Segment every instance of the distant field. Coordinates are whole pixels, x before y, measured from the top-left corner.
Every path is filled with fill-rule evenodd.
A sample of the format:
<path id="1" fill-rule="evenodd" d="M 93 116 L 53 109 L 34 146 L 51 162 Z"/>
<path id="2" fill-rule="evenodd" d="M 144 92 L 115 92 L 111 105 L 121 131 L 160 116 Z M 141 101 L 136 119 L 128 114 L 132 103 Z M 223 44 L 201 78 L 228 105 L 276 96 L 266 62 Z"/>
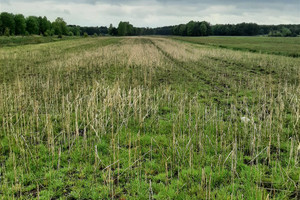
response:
<path id="1" fill-rule="evenodd" d="M 211 47 L 209 41 L 214 44 L 241 46 L 257 49 L 265 46 L 258 41 L 270 42 L 265 48 L 271 53 L 271 49 L 276 49 L 275 53 L 289 54 L 292 47 L 297 46 L 297 38 L 292 38 L 293 42 L 288 39 L 266 38 L 184 38 L 151 37 L 98 37 L 0 48 L 0 199 L 169 199 L 300 199 L 300 122 L 300 58 Z M 250 41 L 246 45 L 242 41 Z"/>
<path id="2" fill-rule="evenodd" d="M 300 37 L 287 38 L 281 37 L 174 37 L 174 39 L 191 42 L 191 43 L 195 43 L 214 46 L 218 47 L 231 49 L 236 50 L 244 50 L 252 52 L 275 54 L 280 55 L 284 55 L 294 57 L 300 57 Z"/>
<path id="3" fill-rule="evenodd" d="M 15 46 L 31 44 L 38 44 L 43 43 L 54 42 L 58 41 L 74 39 L 78 38 L 80 37 L 76 37 L 64 36 L 63 38 L 59 38 L 56 36 L 47 37 L 37 36 L 12 36 L 8 37 L 4 36 L 1 36 L 0 39 L 0 48 L 2 47 L 11 46 Z"/>

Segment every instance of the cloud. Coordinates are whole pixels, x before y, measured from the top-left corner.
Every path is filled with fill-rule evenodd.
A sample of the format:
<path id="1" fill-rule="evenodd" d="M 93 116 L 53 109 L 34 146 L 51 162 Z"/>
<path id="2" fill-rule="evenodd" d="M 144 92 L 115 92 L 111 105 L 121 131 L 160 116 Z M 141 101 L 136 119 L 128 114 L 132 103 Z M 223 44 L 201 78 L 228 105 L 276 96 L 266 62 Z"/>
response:
<path id="1" fill-rule="evenodd" d="M 10 2 L 9 0 L 0 0 L 0 9 L 0 11 L 2 6 L 1 5 L 6 4 L 8 4 L 9 6 Z"/>
<path id="2" fill-rule="evenodd" d="M 270 24 L 293 23 L 300 24 L 300 0 L 251 0 L 188 0 L 184 1 L 180 0 L 91 0 L 1 0 L 0 11 L 4 11 L 16 13 L 21 13 L 27 16 L 31 15 L 46 16 L 51 20 L 55 20 L 56 17 L 62 17 L 66 20 L 68 24 L 74 24 L 92 26 L 108 25 L 112 23 L 116 26 L 119 21 L 129 21 L 136 26 L 143 26 L 154 27 L 168 25 L 173 25 L 181 23 L 185 23 L 191 20 L 195 20 L 200 21 L 205 20 L 214 24 L 221 23 L 255 22 L 261 24 Z"/>

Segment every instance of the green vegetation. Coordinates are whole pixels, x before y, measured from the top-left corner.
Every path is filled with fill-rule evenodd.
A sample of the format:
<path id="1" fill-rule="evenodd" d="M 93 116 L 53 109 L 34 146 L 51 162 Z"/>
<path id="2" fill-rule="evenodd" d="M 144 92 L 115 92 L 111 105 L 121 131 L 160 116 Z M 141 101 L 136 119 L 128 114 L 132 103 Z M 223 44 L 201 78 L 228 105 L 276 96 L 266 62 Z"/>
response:
<path id="1" fill-rule="evenodd" d="M 62 18 L 57 17 L 55 21 L 51 23 L 45 16 L 43 17 L 30 16 L 26 18 L 21 14 L 15 15 L 11 13 L 3 12 L 0 15 L 0 36 L 29 35 L 37 35 L 50 36 L 57 35 L 60 39 L 62 35 L 71 36 L 84 36 L 85 33 L 91 36 L 96 35 L 125 36 L 158 35 L 196 36 L 208 36 L 212 35 L 217 36 L 250 36 L 263 35 L 273 37 L 295 37 L 300 35 L 300 24 L 269 25 L 259 25 L 255 23 L 224 24 L 211 25 L 209 22 L 204 21 L 200 22 L 195 21 L 191 21 L 185 24 L 181 24 L 172 26 L 167 26 L 155 28 L 135 27 L 128 22 L 120 22 L 117 29 L 111 24 L 108 28 L 104 26 L 98 27 L 83 27 L 75 25 L 68 25 Z"/>
<path id="2" fill-rule="evenodd" d="M 211 25 L 207 22 L 203 21 L 204 22 L 198 22 L 190 21 L 190 22 L 186 24 L 182 24 L 174 27 L 173 30 L 173 35 L 188 36 L 205 36 L 212 35 Z"/>
<path id="3" fill-rule="evenodd" d="M 290 29 L 289 29 L 285 27 L 284 26 L 281 30 L 273 31 L 273 30 L 269 32 L 269 36 L 272 37 L 285 37 L 292 36 L 293 34 Z"/>
<path id="4" fill-rule="evenodd" d="M 300 199 L 300 140 L 299 136 L 300 96 L 300 59 L 291 57 L 218 48 L 207 45 L 197 44 L 197 40 L 182 42 L 188 38 L 132 37 L 123 38 L 99 37 L 89 37 L 80 39 L 41 44 L 0 48 L 0 196 L 4 199 L 279 199 Z M 272 41 L 275 49 L 277 39 Z"/>
<path id="5" fill-rule="evenodd" d="M 120 22 L 118 26 L 118 35 L 121 36 L 128 36 L 135 35 L 134 32 L 134 30 L 133 25 L 132 25 L 128 22 Z"/>
<path id="6" fill-rule="evenodd" d="M 25 18 L 23 14 L 17 14 L 15 15 L 11 13 L 3 12 L 0 15 L 0 36 L 4 35 L 8 37 L 18 35 L 16 36 L 33 35 L 52 36 L 56 35 L 61 39 L 63 35 L 68 36 L 84 36 L 84 33 L 87 33 L 89 35 L 104 35 L 108 33 L 107 27 L 82 27 L 74 25 L 67 25 L 63 18 L 57 17 L 55 21 L 51 23 L 46 17 L 29 16 Z"/>
<path id="7" fill-rule="evenodd" d="M 280 38 L 258 37 L 223 37 L 221 36 L 217 37 L 213 37 L 174 37 L 174 39 L 194 43 L 213 46 L 230 49 L 237 50 L 243 50 L 252 52 L 263 53 L 291 56 L 292 57 L 300 57 L 300 37 L 290 38 Z"/>
<path id="8" fill-rule="evenodd" d="M 111 25 L 108 29 L 108 33 L 113 36 L 114 35 L 118 35 L 123 36 L 128 35 L 128 36 L 135 35 L 166 35 L 189 36 L 246 36 L 252 36 L 263 35 L 273 37 L 295 37 L 300 34 L 300 25 L 287 25 L 289 24 L 281 25 L 260 25 L 253 23 L 226 24 L 220 24 L 212 25 L 208 22 L 204 21 L 200 22 L 196 21 L 191 21 L 187 23 L 171 26 L 167 26 L 155 28 L 143 28 L 135 27 L 128 22 L 120 22 L 120 23 L 117 29 Z"/>
<path id="9" fill-rule="evenodd" d="M 0 37 L 0 47 L 15 46 L 31 44 L 38 44 L 43 43 L 54 42 L 64 40 L 78 39 L 80 37 L 70 37 L 65 36 L 62 38 L 58 38 L 55 36 L 46 37 L 36 36 L 24 36 L 26 37 L 18 36 L 14 36 L 12 37 Z"/>
<path id="10" fill-rule="evenodd" d="M 26 18 L 21 14 L 13 15 L 15 14 L 5 12 L 1 12 L 3 13 L 0 13 L 0 36 L 2 35 L 6 36 L 23 35 L 36 35 L 51 36 L 55 34 L 56 35 L 69 35 L 69 32 L 75 31 L 74 28 L 68 28 L 66 23 L 63 19 L 58 17 L 52 24 L 45 16 L 43 17 L 30 16 Z"/>

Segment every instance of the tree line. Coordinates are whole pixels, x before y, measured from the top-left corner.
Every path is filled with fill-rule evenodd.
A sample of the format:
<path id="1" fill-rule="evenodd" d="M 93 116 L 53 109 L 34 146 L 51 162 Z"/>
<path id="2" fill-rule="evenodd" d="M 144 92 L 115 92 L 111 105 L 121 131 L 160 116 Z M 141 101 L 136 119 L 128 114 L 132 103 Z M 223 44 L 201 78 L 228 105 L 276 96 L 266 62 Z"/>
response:
<path id="1" fill-rule="evenodd" d="M 135 27 L 128 22 L 121 21 L 118 25 L 118 27 L 114 27 L 112 24 L 108 27 L 104 26 L 98 27 L 83 27 L 75 25 L 68 25 L 62 18 L 58 17 L 55 21 L 51 22 L 45 17 L 29 16 L 25 18 L 23 14 L 15 14 L 4 12 L 0 13 L 0 35 L 10 36 L 11 35 L 39 35 L 48 36 L 57 35 L 60 37 L 63 35 L 73 36 L 102 35 L 121 36 L 156 35 L 167 35 L 190 36 L 209 36 L 213 35 L 218 36 L 245 36 L 266 35 L 274 37 L 279 37 L 296 36 L 300 35 L 300 25 L 259 25 L 255 23 L 224 24 L 211 25 L 209 22 L 203 21 L 200 22 L 196 21 L 191 21 L 185 24 L 181 24 L 172 26 L 167 26 L 155 28 L 143 28 Z"/>
<path id="2" fill-rule="evenodd" d="M 204 36 L 211 35 L 211 27 L 209 23 L 205 22 L 195 22 L 191 21 L 186 25 L 184 24 L 176 26 L 169 26 L 154 28 L 145 28 L 135 27 L 131 24 L 128 22 L 123 22 L 121 21 L 118 26 L 119 27 L 115 27 L 111 24 L 109 28 L 108 29 L 108 33 L 109 35 L 120 36 L 124 36 L 145 35 L 172 35 L 193 36 Z"/>
<path id="3" fill-rule="evenodd" d="M 299 35 L 300 35 L 300 25 L 260 25 L 253 23 L 241 23 L 236 25 L 228 24 L 220 24 L 212 26 L 212 31 L 213 35 L 228 36 L 247 36 L 262 35 L 266 35 L 274 37 L 295 37 Z"/>
<path id="4" fill-rule="evenodd" d="M 23 14 L 17 14 L 15 15 L 11 13 L 3 12 L 0 15 L 0 35 L 4 35 L 8 36 L 13 35 L 30 35 L 35 34 L 47 36 L 52 35 L 68 35 L 69 31 L 67 27 L 67 23 L 61 18 L 58 17 L 54 22 L 50 22 L 45 16 L 43 17 L 29 16 L 25 18 Z"/>
<path id="5" fill-rule="evenodd" d="M 195 21 L 191 21 L 186 24 L 182 24 L 173 26 L 169 26 L 154 28 L 138 28 L 134 26 L 128 22 L 120 22 L 117 28 L 110 25 L 107 32 L 111 35 L 125 36 L 138 35 L 167 35 L 190 36 L 245 36 L 266 35 L 274 37 L 287 37 L 296 36 L 300 35 L 300 25 L 259 25 L 255 23 L 224 24 L 211 25 L 209 22 L 204 21 L 200 22 Z"/>
<path id="6" fill-rule="evenodd" d="M 15 15 L 11 13 L 3 12 L 0 15 L 0 35 L 10 36 L 17 35 L 37 35 L 50 36 L 57 35 L 60 37 L 64 35 L 69 36 L 93 35 L 108 34 L 108 27 L 82 27 L 74 25 L 67 25 L 63 18 L 58 17 L 55 21 L 52 22 L 48 20 L 46 16 L 42 17 L 32 16 L 25 17 L 21 14 L 17 14 Z"/>

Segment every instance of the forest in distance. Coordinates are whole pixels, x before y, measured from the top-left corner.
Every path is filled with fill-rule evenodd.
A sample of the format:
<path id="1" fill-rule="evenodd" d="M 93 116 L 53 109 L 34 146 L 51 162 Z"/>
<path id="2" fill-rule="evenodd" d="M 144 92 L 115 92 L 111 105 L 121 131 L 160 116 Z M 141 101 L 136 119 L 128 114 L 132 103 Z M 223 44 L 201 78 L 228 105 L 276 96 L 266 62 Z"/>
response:
<path id="1" fill-rule="evenodd" d="M 14 14 L 6 12 L 2 12 L 0 15 L 0 36 L 29 35 L 38 35 L 49 36 L 58 35 L 59 37 L 66 36 L 110 35 L 113 36 L 128 36 L 151 35 L 165 35 L 188 36 L 248 36 L 265 35 L 273 37 L 295 37 L 300 35 L 300 24 L 265 25 L 259 25 L 255 23 L 222 24 L 217 24 L 213 25 L 205 21 L 197 22 L 199 21 L 191 21 L 185 24 L 153 28 L 145 27 L 135 27 L 129 22 L 125 22 L 121 21 L 118 25 L 118 27 L 114 27 L 111 23 L 109 27 L 104 26 L 88 27 L 84 27 L 76 25 L 68 25 L 62 17 L 57 17 L 55 21 L 52 22 L 45 17 L 30 16 L 26 17 L 22 14 Z"/>

